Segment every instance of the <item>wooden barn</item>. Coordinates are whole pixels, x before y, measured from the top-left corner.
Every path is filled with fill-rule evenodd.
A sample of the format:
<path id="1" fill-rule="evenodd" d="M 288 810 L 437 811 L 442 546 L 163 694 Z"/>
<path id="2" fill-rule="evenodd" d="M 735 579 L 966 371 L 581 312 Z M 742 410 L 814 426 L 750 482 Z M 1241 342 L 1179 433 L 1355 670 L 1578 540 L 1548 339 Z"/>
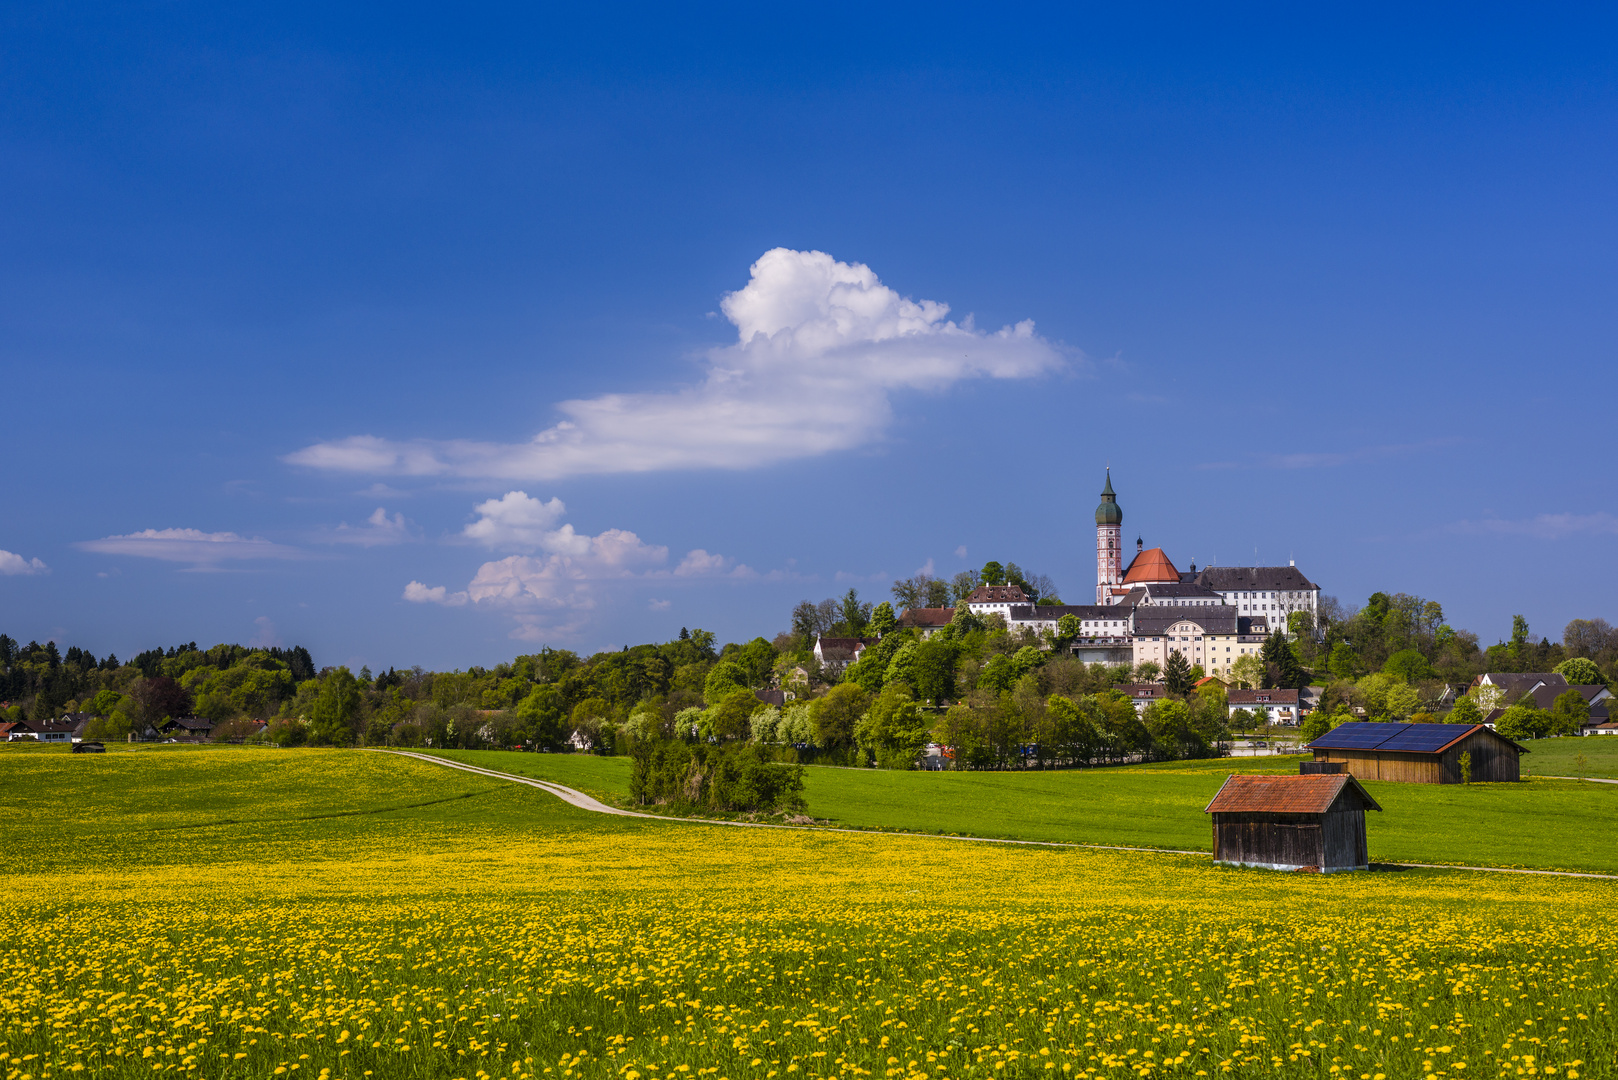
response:
<path id="1" fill-rule="evenodd" d="M 1352 775 L 1231 775 L 1204 811 L 1212 815 L 1215 863 L 1285 870 L 1345 871 L 1368 868 L 1365 811 L 1382 809 Z"/>
<path id="2" fill-rule="evenodd" d="M 1304 747 L 1313 752 L 1315 761 L 1343 763 L 1348 773 L 1361 780 L 1441 784 L 1466 782 L 1461 757 L 1469 754 L 1470 782 L 1514 782 L 1521 779 L 1519 756 L 1529 750 L 1483 725 L 1347 722 Z"/>

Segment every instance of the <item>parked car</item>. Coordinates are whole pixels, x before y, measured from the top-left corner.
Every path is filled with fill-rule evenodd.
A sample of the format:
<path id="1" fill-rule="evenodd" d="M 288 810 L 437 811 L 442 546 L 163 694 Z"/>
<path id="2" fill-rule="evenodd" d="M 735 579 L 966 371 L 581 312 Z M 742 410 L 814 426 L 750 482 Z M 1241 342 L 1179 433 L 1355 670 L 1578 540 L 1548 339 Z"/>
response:
<path id="1" fill-rule="evenodd" d="M 91 741 L 76 743 L 72 745 L 71 752 L 76 754 L 81 753 L 105 753 L 105 747 L 101 742 Z"/>

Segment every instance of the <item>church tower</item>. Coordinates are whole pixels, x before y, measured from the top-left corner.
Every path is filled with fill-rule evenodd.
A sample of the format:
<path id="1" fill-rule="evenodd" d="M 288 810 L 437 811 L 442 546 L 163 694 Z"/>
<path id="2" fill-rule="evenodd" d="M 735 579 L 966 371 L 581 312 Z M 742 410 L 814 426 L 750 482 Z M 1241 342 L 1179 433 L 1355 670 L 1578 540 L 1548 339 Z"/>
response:
<path id="1" fill-rule="evenodd" d="M 1109 467 L 1100 503 L 1096 511 L 1097 574 L 1096 603 L 1100 605 L 1112 603 L 1112 591 L 1122 582 L 1122 563 L 1121 534 L 1122 512 L 1111 484 Z"/>

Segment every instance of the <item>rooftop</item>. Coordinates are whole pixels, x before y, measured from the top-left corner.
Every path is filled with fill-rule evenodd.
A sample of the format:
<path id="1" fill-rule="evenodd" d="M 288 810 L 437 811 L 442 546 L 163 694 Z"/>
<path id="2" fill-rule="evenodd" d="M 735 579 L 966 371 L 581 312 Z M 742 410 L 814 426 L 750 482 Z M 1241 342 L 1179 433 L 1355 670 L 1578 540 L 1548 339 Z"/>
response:
<path id="1" fill-rule="evenodd" d="M 1149 583 L 1164 583 L 1179 584 L 1181 575 L 1161 548 L 1154 548 L 1139 552 L 1131 562 L 1123 577 L 1123 584 L 1128 585 Z"/>
<path id="2" fill-rule="evenodd" d="M 1248 590 L 1306 591 L 1318 589 L 1294 566 L 1277 566 L 1273 567 L 1206 567 L 1195 577 L 1198 584 L 1221 591 Z"/>
<path id="3" fill-rule="evenodd" d="M 1030 598 L 1020 587 L 1013 585 L 1008 586 L 978 586 L 967 598 L 968 604 L 995 603 L 1012 603 L 1027 604 Z"/>
<path id="4" fill-rule="evenodd" d="M 1207 813 L 1254 812 L 1318 814 L 1327 812 L 1345 789 L 1351 790 L 1363 808 L 1378 811 L 1382 809 L 1354 777 L 1345 773 L 1295 776 L 1231 775 L 1205 809 Z"/>
<path id="5" fill-rule="evenodd" d="M 1493 731 L 1481 724 L 1415 724 L 1391 722 L 1346 722 L 1308 744 L 1304 749 L 1387 751 L 1437 754 L 1479 731 Z"/>

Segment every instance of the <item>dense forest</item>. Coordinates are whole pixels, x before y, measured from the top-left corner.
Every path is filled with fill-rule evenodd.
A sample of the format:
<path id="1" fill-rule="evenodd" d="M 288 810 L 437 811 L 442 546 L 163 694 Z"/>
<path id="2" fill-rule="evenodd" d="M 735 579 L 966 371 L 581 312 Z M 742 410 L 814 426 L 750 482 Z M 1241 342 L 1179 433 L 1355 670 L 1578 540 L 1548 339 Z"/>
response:
<path id="1" fill-rule="evenodd" d="M 970 613 L 963 597 L 981 582 L 1013 581 L 1054 603 L 1055 590 L 1047 578 L 995 563 L 946 583 L 921 576 L 893 583 L 894 602 L 865 603 L 852 588 L 843 597 L 796 605 L 785 632 L 720 646 L 711 632 L 684 629 L 675 640 L 584 656 L 550 647 L 493 667 L 441 672 L 316 666 L 307 649 L 185 644 L 142 652 L 130 661 L 0 636 L 0 712 L 8 719 L 90 715 L 84 735 L 101 739 L 152 738 L 170 717 L 209 720 L 212 739 L 295 745 L 495 746 L 645 755 L 670 744 L 749 748 L 756 759 L 912 767 L 929 745 L 942 745 L 957 768 L 1049 767 L 1218 755 L 1231 732 L 1257 720 L 1228 710 L 1225 686 L 1186 664 L 1085 665 L 1063 649 L 1075 627 L 1037 636 Z M 1534 639 L 1520 616 L 1509 639 L 1484 649 L 1475 634 L 1449 627 L 1438 604 L 1412 595 L 1375 593 L 1358 609 L 1324 598 L 1318 627 L 1303 615 L 1236 667 L 1236 683 L 1248 687 L 1325 687 L 1306 731 L 1358 719 L 1466 720 L 1498 708 L 1513 710 L 1501 727 L 1522 737 L 1578 728 L 1575 705 L 1553 710 L 1456 691 L 1482 671 L 1565 671 L 1571 683 L 1610 682 L 1618 662 L 1618 631 L 1601 619 L 1571 621 L 1558 642 Z M 926 640 L 896 624 L 896 607 L 956 605 L 953 622 Z M 863 638 L 868 644 L 854 664 L 822 667 L 813 656 L 820 635 Z M 1140 713 L 1118 686 L 1135 681 L 1162 681 L 1167 695 Z"/>

